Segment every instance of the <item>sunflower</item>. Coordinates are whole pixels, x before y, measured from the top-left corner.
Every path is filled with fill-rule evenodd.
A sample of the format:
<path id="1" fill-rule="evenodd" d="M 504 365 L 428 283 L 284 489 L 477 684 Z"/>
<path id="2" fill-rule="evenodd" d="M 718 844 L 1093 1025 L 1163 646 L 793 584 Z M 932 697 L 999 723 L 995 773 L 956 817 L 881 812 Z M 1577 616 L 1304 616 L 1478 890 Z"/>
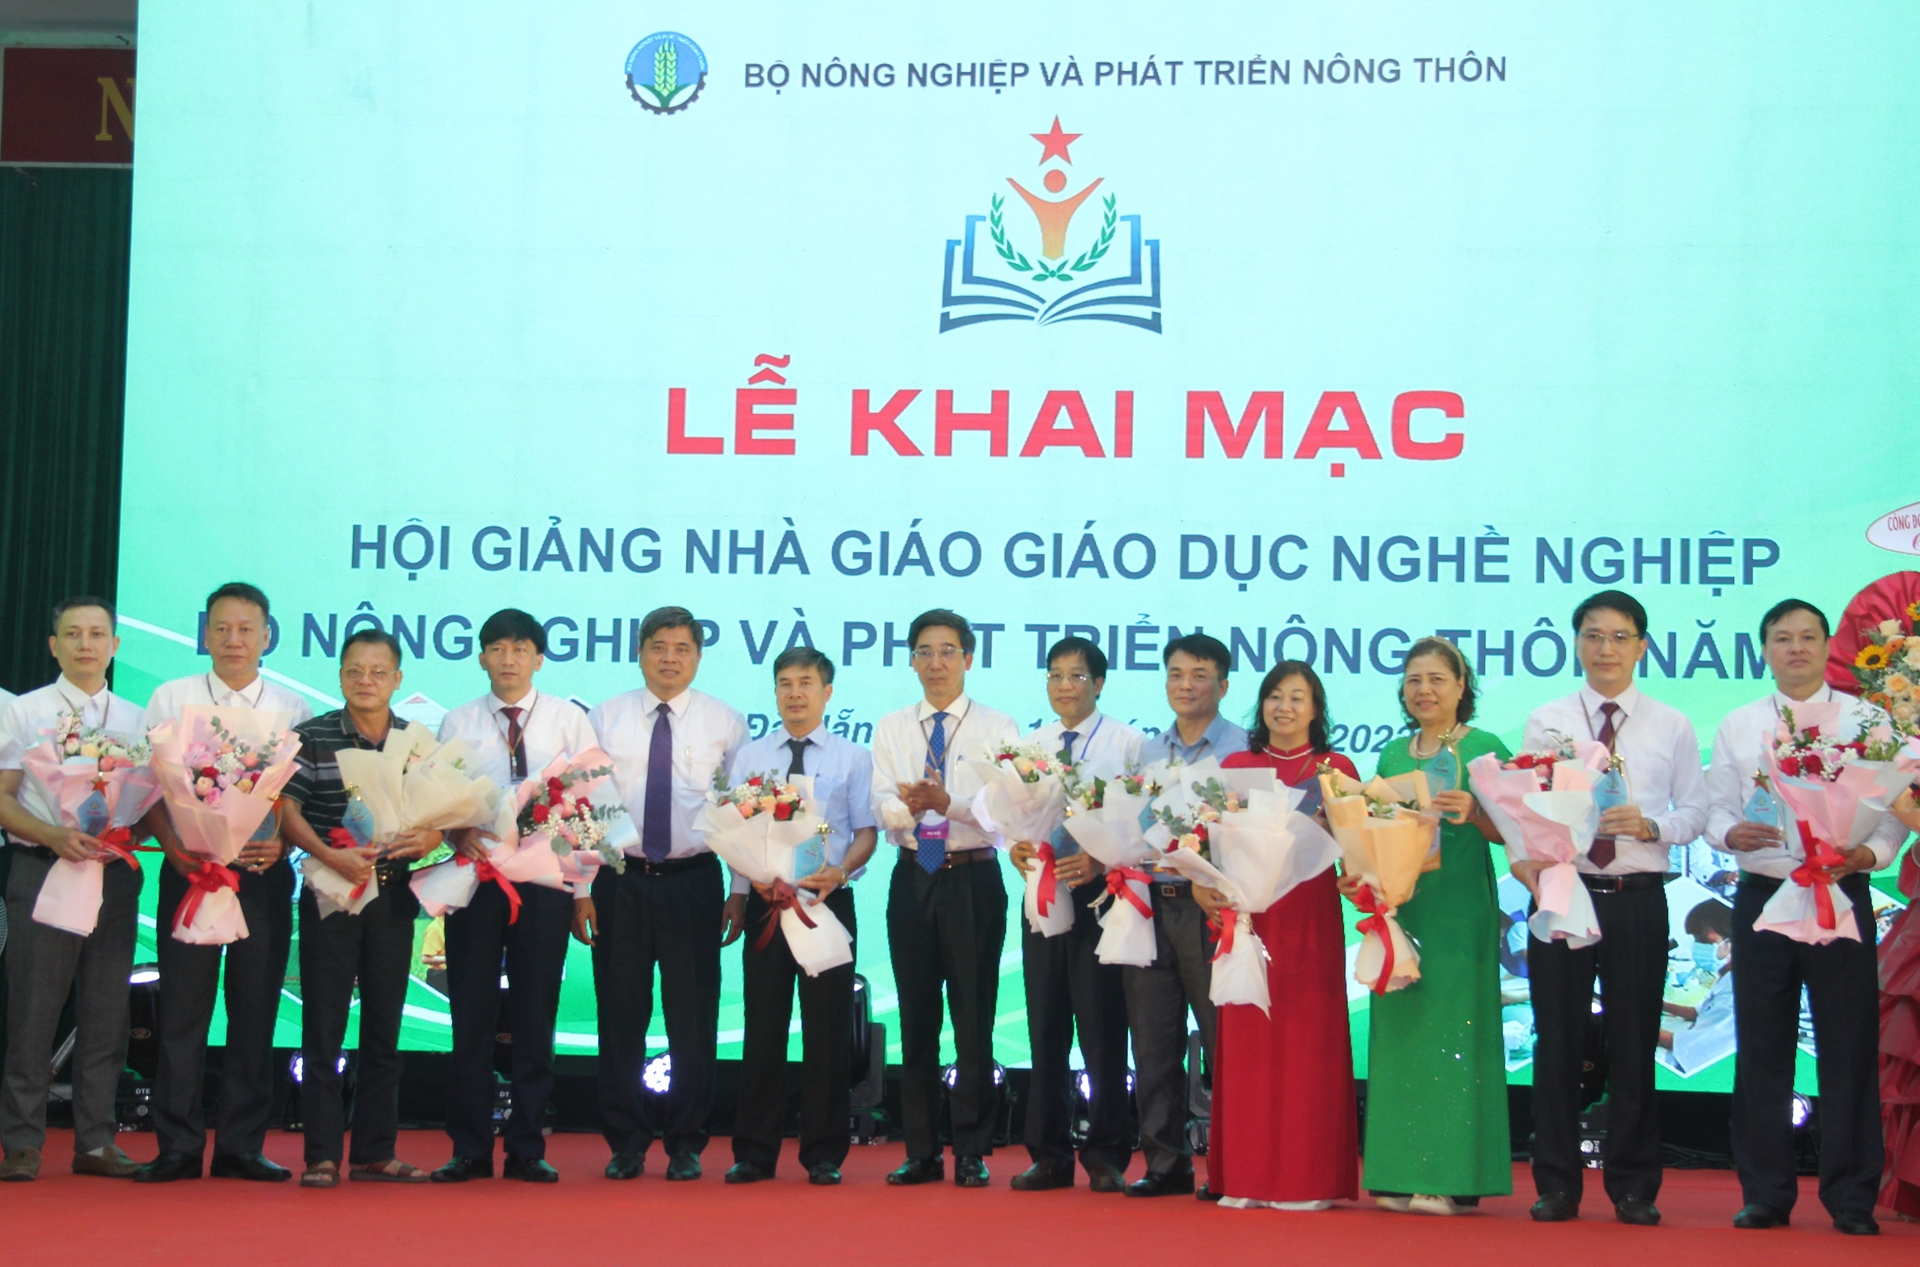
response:
<path id="1" fill-rule="evenodd" d="M 1885 647 L 1877 645 L 1867 645 L 1859 651 L 1854 662 L 1856 667 L 1871 671 L 1883 669 L 1889 664 L 1890 655 Z"/>
<path id="2" fill-rule="evenodd" d="M 1906 608 L 1906 614 L 1910 620 L 1920 621 L 1920 602 L 1915 602 Z"/>

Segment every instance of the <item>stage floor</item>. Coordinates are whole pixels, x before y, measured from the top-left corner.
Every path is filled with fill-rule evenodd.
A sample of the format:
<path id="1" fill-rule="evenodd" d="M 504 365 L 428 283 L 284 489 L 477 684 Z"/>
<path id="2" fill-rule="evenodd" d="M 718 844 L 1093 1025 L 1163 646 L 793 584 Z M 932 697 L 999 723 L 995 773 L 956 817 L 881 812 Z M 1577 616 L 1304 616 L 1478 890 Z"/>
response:
<path id="1" fill-rule="evenodd" d="M 1740 1199 L 1731 1171 L 1669 1171 L 1659 1204 L 1666 1218 L 1657 1230 L 1619 1226 L 1602 1199 L 1578 1223 L 1538 1227 L 1526 1217 L 1532 1188 L 1525 1166 L 1515 1169 L 1515 1197 L 1488 1200 L 1477 1214 L 1450 1219 L 1388 1214 L 1361 1202 L 1317 1214 L 1222 1210 L 1182 1196 L 1145 1201 L 1073 1191 L 1015 1194 L 1005 1184 L 1026 1163 L 1024 1149 L 1003 1150 L 990 1160 L 992 1188 L 962 1191 L 948 1184 L 891 1190 L 882 1178 L 904 1155 L 898 1144 L 853 1149 L 838 1189 L 811 1188 L 788 1148 L 779 1180 L 731 1189 L 720 1181 L 731 1156 L 726 1139 L 712 1141 L 701 1181 L 668 1186 L 657 1149 L 640 1181 L 613 1184 L 600 1176 L 607 1150 L 598 1135 L 552 1136 L 548 1155 L 563 1177 L 553 1188 L 492 1180 L 456 1186 L 345 1183 L 330 1192 L 211 1179 L 156 1187 L 72 1175 L 67 1168 L 72 1136 L 51 1135 L 43 1177 L 34 1184 L 0 1185 L 5 1257 L 10 1264 L 128 1262 L 156 1265 L 243 1262 L 249 1267 L 343 1261 L 434 1262 L 621 1264 L 643 1260 L 698 1264 L 754 1260 L 782 1264 L 1067 1263 L 1330 1261 L 1437 1264 L 1521 1261 L 1543 1253 L 1575 1253 L 1588 1262 L 1651 1249 L 1672 1262 L 1704 1262 L 1738 1254 L 1743 1267 L 1822 1261 L 1913 1263 L 1920 1246 L 1920 1226 L 1884 1219 L 1882 1237 L 1841 1240 L 1818 1205 L 1812 1180 L 1803 1180 L 1795 1228 L 1741 1233 L 1729 1225 Z M 402 1159 L 431 1168 L 449 1155 L 445 1137 L 435 1131 L 403 1134 Z M 298 1168 L 300 1137 L 274 1133 L 268 1154 Z M 152 1134 L 121 1135 L 129 1154 L 145 1160 L 156 1150 Z"/>

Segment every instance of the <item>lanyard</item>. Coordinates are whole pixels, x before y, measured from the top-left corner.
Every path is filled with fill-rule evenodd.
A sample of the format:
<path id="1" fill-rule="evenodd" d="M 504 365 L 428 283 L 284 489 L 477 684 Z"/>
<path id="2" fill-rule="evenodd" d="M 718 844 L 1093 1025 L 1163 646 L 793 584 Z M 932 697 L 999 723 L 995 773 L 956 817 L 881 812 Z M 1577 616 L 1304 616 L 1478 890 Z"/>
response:
<path id="1" fill-rule="evenodd" d="M 928 749 L 923 764 L 923 774 L 936 774 L 944 783 L 948 760 L 954 749 L 957 735 L 965 721 L 970 716 L 972 704 L 970 699 L 966 710 L 947 735 L 940 765 L 937 769 L 933 765 L 930 719 L 922 718 L 920 724 Z"/>
<path id="2" fill-rule="evenodd" d="M 210 704 L 220 706 L 219 696 L 215 690 L 215 675 L 210 672 L 203 676 Z M 239 697 L 241 707 L 258 708 L 259 697 L 249 702 L 243 689 L 229 692 Z M 260 685 L 264 691 L 263 678 L 256 676 L 255 681 L 249 686 Z"/>
<path id="3" fill-rule="evenodd" d="M 1079 756 L 1074 757 L 1069 746 L 1069 756 L 1077 761 L 1084 760 L 1092 742 L 1104 724 L 1104 714 L 1101 714 L 1093 730 L 1080 738 Z"/>
<path id="4" fill-rule="evenodd" d="M 1615 724 L 1613 737 L 1608 746 L 1610 757 L 1616 754 L 1620 734 L 1632 717 L 1623 709 L 1619 709 L 1622 719 Z M 1592 714 L 1581 700 L 1582 709 L 1591 740 L 1598 742 L 1597 735 L 1592 718 Z"/>

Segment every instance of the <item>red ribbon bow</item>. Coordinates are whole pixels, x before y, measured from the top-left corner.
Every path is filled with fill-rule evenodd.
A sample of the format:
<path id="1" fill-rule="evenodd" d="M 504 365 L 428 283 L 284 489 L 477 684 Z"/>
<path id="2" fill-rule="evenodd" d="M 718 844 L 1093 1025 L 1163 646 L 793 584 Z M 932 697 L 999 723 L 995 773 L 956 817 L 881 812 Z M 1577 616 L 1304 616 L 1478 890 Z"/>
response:
<path id="1" fill-rule="evenodd" d="M 1152 881 L 1145 871 L 1127 867 L 1116 867 L 1106 873 L 1106 886 L 1108 894 L 1125 900 L 1134 907 L 1143 918 L 1152 919 L 1152 908 L 1129 886 L 1129 880 L 1149 885 Z"/>
<path id="2" fill-rule="evenodd" d="M 142 870 L 136 855 L 137 852 L 163 852 L 157 846 L 133 844 L 129 828 L 123 826 L 114 828 L 98 838 L 103 856 L 100 860 L 104 863 L 119 859 L 138 873 Z"/>
<path id="3" fill-rule="evenodd" d="M 761 931 L 753 947 L 756 952 L 763 950 L 769 945 L 774 932 L 778 926 L 782 910 L 792 909 L 805 928 L 812 929 L 818 927 L 806 912 L 806 904 L 798 900 L 798 891 L 784 880 L 776 880 L 772 886 L 772 896 L 765 899 L 769 909 L 763 920 Z"/>
<path id="4" fill-rule="evenodd" d="M 455 864 L 459 866 L 473 866 L 478 881 L 497 883 L 503 891 L 509 904 L 509 925 L 516 923 L 521 910 L 522 900 L 515 885 L 503 875 L 486 859 L 473 859 L 464 854 L 455 856 Z"/>
<path id="5" fill-rule="evenodd" d="M 1830 889 L 1836 882 L 1829 868 L 1843 864 L 1845 860 L 1828 842 L 1816 835 L 1805 819 L 1797 819 L 1799 830 L 1807 859 L 1789 875 L 1796 884 L 1813 889 L 1818 927 L 1824 930 L 1834 930 L 1838 924 Z"/>
<path id="6" fill-rule="evenodd" d="M 178 907 L 175 928 L 185 928 L 192 923 L 204 898 L 225 888 L 237 893 L 239 886 L 239 875 L 229 868 L 206 859 L 198 859 L 196 871 L 187 877 L 189 890 Z"/>
<path id="7" fill-rule="evenodd" d="M 345 827 L 335 827 L 329 832 L 328 841 L 332 848 L 349 851 L 358 851 L 361 847 L 360 843 Z M 350 901 L 356 901 L 364 894 L 369 880 L 363 880 L 350 891 Z"/>
<path id="8" fill-rule="evenodd" d="M 1228 955 L 1233 947 L 1237 922 L 1237 913 L 1231 906 L 1220 910 L 1208 918 L 1208 925 L 1214 930 L 1217 940 L 1217 949 L 1210 962 L 1217 962 Z"/>
<path id="9" fill-rule="evenodd" d="M 1036 849 L 1036 856 L 1041 864 L 1036 901 L 1036 908 L 1040 918 L 1046 918 L 1056 898 L 1057 881 L 1056 872 L 1056 855 L 1050 842 L 1041 842 Z"/>
<path id="10" fill-rule="evenodd" d="M 1389 908 L 1378 897 L 1370 886 L 1362 886 L 1357 897 L 1351 898 L 1356 908 L 1369 916 L 1356 925 L 1356 930 L 1362 934 L 1375 933 L 1383 946 L 1383 960 L 1379 975 L 1371 988 L 1375 994 L 1387 993 L 1395 964 L 1395 955 L 1390 923 L 1388 918 Z"/>

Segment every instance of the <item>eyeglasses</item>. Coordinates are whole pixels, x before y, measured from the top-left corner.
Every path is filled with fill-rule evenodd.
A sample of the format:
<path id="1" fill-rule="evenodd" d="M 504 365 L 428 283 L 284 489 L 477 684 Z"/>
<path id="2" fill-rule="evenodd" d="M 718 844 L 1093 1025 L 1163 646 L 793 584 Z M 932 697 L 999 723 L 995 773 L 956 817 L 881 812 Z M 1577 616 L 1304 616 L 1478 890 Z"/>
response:
<path id="1" fill-rule="evenodd" d="M 1624 631 L 1616 631 L 1610 634 L 1596 630 L 1587 630 L 1579 635 L 1580 642 L 1587 647 L 1595 649 L 1609 645 L 1617 649 L 1624 649 L 1634 642 L 1640 640 L 1640 634 Z"/>
<path id="2" fill-rule="evenodd" d="M 1049 673 L 1047 679 L 1049 686 L 1073 685 L 1077 686 L 1089 684 L 1092 679 L 1087 673 L 1073 673 L 1069 674 L 1055 673 Z"/>
<path id="3" fill-rule="evenodd" d="M 959 660 L 964 654 L 961 648 L 949 645 L 936 648 L 930 647 L 915 648 L 911 656 L 913 661 L 923 664 L 929 664 L 934 662 L 949 663 Z"/>
<path id="4" fill-rule="evenodd" d="M 394 671 L 385 668 L 371 670 L 355 668 L 343 670 L 342 679 L 352 684 L 369 683 L 378 685 L 384 683 L 392 678 Z"/>

